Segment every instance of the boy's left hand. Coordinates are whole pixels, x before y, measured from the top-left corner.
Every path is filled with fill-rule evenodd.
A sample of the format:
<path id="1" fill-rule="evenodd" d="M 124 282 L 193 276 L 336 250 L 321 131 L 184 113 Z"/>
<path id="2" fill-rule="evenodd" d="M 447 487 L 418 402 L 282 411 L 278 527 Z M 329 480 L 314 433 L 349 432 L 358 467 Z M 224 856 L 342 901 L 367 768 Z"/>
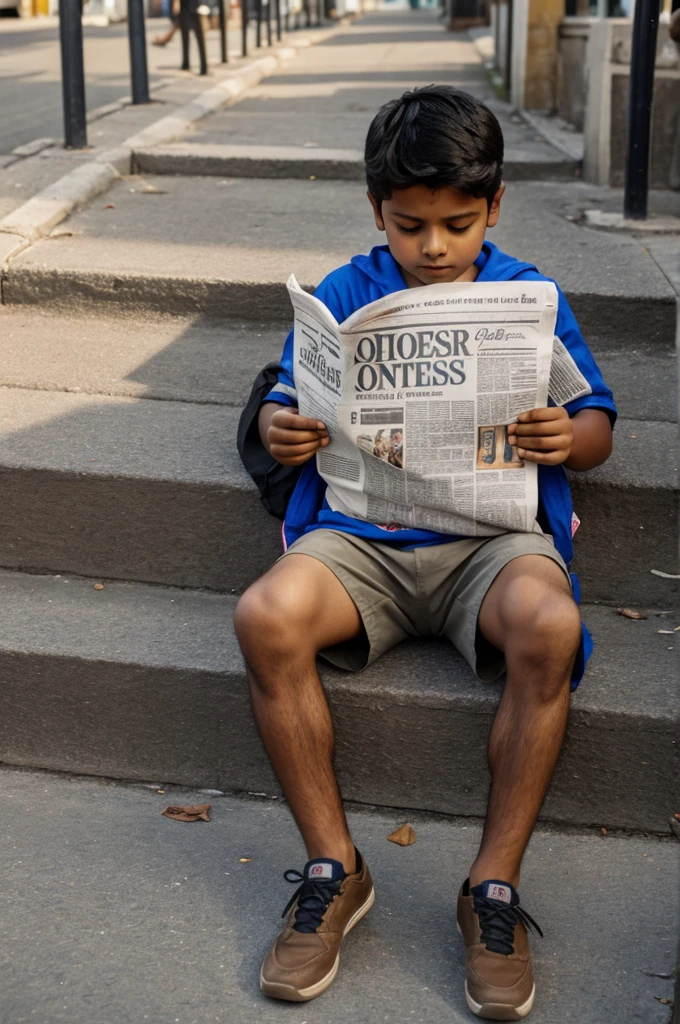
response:
<path id="1" fill-rule="evenodd" d="M 566 461 L 570 455 L 574 440 L 574 434 L 572 422 L 566 410 L 560 407 L 535 408 L 518 416 L 518 422 L 508 425 L 508 441 L 514 445 L 520 458 L 527 461 L 548 465 L 557 465 Z"/>

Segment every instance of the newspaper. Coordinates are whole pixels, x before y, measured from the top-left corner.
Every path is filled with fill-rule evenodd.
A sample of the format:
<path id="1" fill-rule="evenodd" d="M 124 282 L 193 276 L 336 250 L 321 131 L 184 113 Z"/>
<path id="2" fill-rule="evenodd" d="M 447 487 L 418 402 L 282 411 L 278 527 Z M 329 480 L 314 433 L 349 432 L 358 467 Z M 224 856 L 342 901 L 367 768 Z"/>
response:
<path id="1" fill-rule="evenodd" d="M 508 531 L 541 532 L 536 520 L 538 503 L 537 464 L 522 461 L 509 443 L 507 427 L 524 411 L 548 405 L 548 394 L 557 406 L 590 392 L 589 385 L 555 332 L 558 296 L 552 282 L 508 282 L 439 284 L 397 292 L 361 308 L 340 325 L 322 302 L 302 290 L 292 275 L 287 285 L 295 313 L 294 342 L 294 373 L 300 414 L 323 421 L 329 431 L 330 444 L 316 455 L 318 471 L 328 485 L 326 499 L 333 510 L 388 527 L 411 527 L 467 536 L 489 536 Z"/>

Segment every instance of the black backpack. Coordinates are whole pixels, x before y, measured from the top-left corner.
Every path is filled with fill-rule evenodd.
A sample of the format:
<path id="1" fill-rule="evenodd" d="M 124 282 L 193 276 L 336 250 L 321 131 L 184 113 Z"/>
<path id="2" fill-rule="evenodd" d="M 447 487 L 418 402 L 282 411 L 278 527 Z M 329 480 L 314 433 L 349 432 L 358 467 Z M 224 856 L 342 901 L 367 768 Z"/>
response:
<path id="1" fill-rule="evenodd" d="M 262 503 L 267 512 L 279 519 L 284 519 L 288 503 L 303 467 L 299 466 L 283 466 L 270 455 L 262 443 L 259 433 L 258 424 L 259 412 L 263 401 L 275 386 L 282 368 L 280 364 L 272 362 L 266 365 L 256 378 L 246 405 L 241 415 L 237 432 L 237 448 L 245 469 L 254 481 L 259 491 Z"/>

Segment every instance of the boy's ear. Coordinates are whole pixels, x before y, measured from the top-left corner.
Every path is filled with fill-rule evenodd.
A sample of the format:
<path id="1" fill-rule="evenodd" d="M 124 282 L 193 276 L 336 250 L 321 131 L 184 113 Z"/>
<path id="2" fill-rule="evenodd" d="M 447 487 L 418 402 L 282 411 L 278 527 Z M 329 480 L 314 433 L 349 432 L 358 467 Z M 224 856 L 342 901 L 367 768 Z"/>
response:
<path id="1" fill-rule="evenodd" d="M 505 185 L 502 183 L 492 200 L 489 208 L 487 220 L 487 227 L 494 227 L 498 221 L 500 213 L 501 200 L 505 191 Z"/>
<path id="2" fill-rule="evenodd" d="M 385 226 L 381 210 L 382 205 L 368 190 L 367 195 L 373 210 L 376 227 L 381 231 L 385 231 Z"/>

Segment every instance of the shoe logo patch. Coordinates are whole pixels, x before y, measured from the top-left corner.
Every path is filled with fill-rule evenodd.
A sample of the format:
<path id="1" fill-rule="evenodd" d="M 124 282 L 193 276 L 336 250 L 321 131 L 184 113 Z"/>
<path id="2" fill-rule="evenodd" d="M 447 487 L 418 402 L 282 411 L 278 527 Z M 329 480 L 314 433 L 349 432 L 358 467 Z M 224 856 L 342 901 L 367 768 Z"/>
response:
<path id="1" fill-rule="evenodd" d="M 327 863 L 314 863 L 309 870 L 309 878 L 320 878 L 328 879 L 332 880 L 333 876 L 333 869 L 331 864 Z"/>
<path id="2" fill-rule="evenodd" d="M 488 887 L 487 898 L 504 902 L 510 904 L 511 902 L 511 891 L 509 887 L 496 884 L 490 884 Z"/>

